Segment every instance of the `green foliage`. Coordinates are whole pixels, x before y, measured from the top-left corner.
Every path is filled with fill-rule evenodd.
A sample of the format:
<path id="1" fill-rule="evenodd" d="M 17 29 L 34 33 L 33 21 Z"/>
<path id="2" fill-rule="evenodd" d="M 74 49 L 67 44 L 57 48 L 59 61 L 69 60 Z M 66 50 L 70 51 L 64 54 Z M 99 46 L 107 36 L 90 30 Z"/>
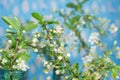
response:
<path id="1" fill-rule="evenodd" d="M 32 30 L 38 27 L 38 25 L 33 22 L 28 22 L 26 26 L 24 28 L 25 31 L 27 32 Z"/>
<path id="2" fill-rule="evenodd" d="M 7 25 L 8 25 L 10 29 L 7 29 L 7 33 L 5 34 L 7 38 L 6 42 L 6 46 L 5 44 L 4 47 L 0 49 L 1 50 L 0 55 L 1 59 L 0 57 L 0 64 L 1 62 L 0 66 L 1 68 L 9 70 L 21 70 L 25 71 L 28 69 L 28 65 L 27 67 L 26 63 L 29 59 L 30 57 L 29 53 L 31 46 L 30 47 L 31 42 L 30 37 L 29 39 L 26 35 L 28 34 L 26 32 L 30 31 L 36 28 L 37 28 L 38 25 L 32 22 L 25 23 L 26 25 L 21 24 L 20 20 L 16 17 L 12 18 L 5 16 L 3 17 L 2 18 Z M 22 69 L 19 65 L 22 65 L 23 67 Z"/>

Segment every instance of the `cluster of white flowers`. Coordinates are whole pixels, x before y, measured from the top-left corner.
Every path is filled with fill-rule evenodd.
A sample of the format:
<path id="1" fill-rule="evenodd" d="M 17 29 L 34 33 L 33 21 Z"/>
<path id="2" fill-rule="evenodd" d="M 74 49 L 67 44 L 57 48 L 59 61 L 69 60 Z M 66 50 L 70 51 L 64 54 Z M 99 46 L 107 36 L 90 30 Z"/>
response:
<path id="1" fill-rule="evenodd" d="M 90 36 L 89 37 L 88 41 L 91 45 L 98 44 L 100 34 L 97 32 L 92 32 Z"/>
<path id="2" fill-rule="evenodd" d="M 58 25 L 54 28 L 56 29 L 52 32 L 57 33 L 63 33 L 63 28 L 59 25 Z"/>
<path id="3" fill-rule="evenodd" d="M 114 25 L 116 24 L 111 24 L 111 26 L 109 30 L 112 34 L 113 33 L 117 32 L 118 29 L 119 28 Z"/>
<path id="4" fill-rule="evenodd" d="M 94 45 L 95 46 L 91 46 L 90 50 L 90 54 L 91 52 L 92 54 L 96 52 L 96 48 L 98 48 Z"/>
<path id="5" fill-rule="evenodd" d="M 7 59 L 3 58 L 1 63 L 3 64 L 7 63 Z"/>
<path id="6" fill-rule="evenodd" d="M 32 46 L 36 47 L 38 45 L 39 41 L 36 37 L 32 39 Z M 36 52 L 38 52 L 38 49 L 36 48 L 32 49 Z"/>
<path id="7" fill-rule="evenodd" d="M 108 58 L 105 58 L 106 63 L 107 62 L 111 62 L 111 59 L 107 57 Z"/>
<path id="8" fill-rule="evenodd" d="M 53 65 L 53 63 L 51 62 L 49 62 L 45 60 L 43 61 L 44 65 L 47 69 L 44 70 L 44 71 L 47 75 L 48 73 L 51 69 Z"/>
<path id="9" fill-rule="evenodd" d="M 54 51 L 57 53 L 63 53 L 64 51 L 64 44 L 61 44 L 59 48 L 56 48 L 55 46 Z"/>
<path id="10" fill-rule="evenodd" d="M 115 49 L 117 51 L 116 56 L 116 58 L 120 58 L 120 47 L 117 46 Z"/>
<path id="11" fill-rule="evenodd" d="M 16 60 L 16 64 L 17 63 L 15 66 L 14 64 L 12 68 L 15 69 L 24 71 L 28 71 L 26 70 L 30 68 L 25 64 L 25 61 L 20 58 Z"/>
<path id="12" fill-rule="evenodd" d="M 97 80 L 101 78 L 101 77 L 100 73 L 96 72 L 94 73 L 95 75 L 95 80 Z"/>
<path id="13" fill-rule="evenodd" d="M 90 55 L 86 55 L 86 56 L 82 58 L 83 62 L 86 63 L 92 62 L 93 58 L 94 57 Z"/>

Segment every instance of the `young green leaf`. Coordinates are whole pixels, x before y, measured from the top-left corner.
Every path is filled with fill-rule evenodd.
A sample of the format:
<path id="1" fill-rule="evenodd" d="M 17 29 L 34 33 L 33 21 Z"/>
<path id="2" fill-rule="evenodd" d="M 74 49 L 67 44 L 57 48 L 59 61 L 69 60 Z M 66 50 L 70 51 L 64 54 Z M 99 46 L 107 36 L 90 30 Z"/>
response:
<path id="1" fill-rule="evenodd" d="M 76 8 L 76 5 L 72 3 L 68 3 L 66 6 L 70 8 Z"/>
<path id="2" fill-rule="evenodd" d="M 19 53 L 17 56 L 17 58 L 20 58 L 26 61 L 30 58 L 30 55 L 26 53 Z"/>
<path id="3" fill-rule="evenodd" d="M 25 31 L 27 32 L 38 27 L 38 25 L 32 22 L 31 22 L 27 23 L 27 24 L 24 28 Z"/>
<path id="4" fill-rule="evenodd" d="M 16 22 L 15 24 L 14 20 L 9 17 L 5 16 L 2 17 L 2 18 L 5 23 L 12 26 L 12 28 L 15 28 L 16 26 Z"/>
<path id="5" fill-rule="evenodd" d="M 20 20 L 16 17 L 14 17 L 15 20 L 18 27 L 20 27 L 21 23 L 20 25 Z"/>
<path id="6" fill-rule="evenodd" d="M 41 22 L 42 22 L 43 17 L 38 13 L 37 12 L 33 12 L 32 15 L 33 17 Z"/>
<path id="7" fill-rule="evenodd" d="M 57 21 L 53 21 L 47 20 L 46 23 L 49 24 L 58 24 L 58 22 Z"/>

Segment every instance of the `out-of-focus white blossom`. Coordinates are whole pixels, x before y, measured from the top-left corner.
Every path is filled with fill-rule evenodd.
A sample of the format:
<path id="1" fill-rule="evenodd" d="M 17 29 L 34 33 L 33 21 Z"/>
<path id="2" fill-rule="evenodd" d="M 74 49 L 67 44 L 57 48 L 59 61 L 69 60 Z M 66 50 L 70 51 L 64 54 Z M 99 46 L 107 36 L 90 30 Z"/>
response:
<path id="1" fill-rule="evenodd" d="M 0 49 L 0 52 L 4 51 L 2 50 L 4 49 Z"/>
<path id="2" fill-rule="evenodd" d="M 44 42 L 40 42 L 39 45 L 40 48 L 43 48 L 48 44 Z"/>
<path id="3" fill-rule="evenodd" d="M 12 40 L 8 40 L 8 43 L 11 44 L 12 42 Z"/>
<path id="4" fill-rule="evenodd" d="M 51 77 L 49 76 L 45 79 L 47 80 L 51 80 Z"/>
<path id="5" fill-rule="evenodd" d="M 69 53 L 67 53 L 66 56 L 69 57 L 72 55 Z"/>
<path id="6" fill-rule="evenodd" d="M 61 56 L 62 55 L 58 56 L 58 60 L 62 60 L 64 58 Z"/>
<path id="7" fill-rule="evenodd" d="M 113 44 L 114 45 L 118 44 L 117 43 L 116 39 Z"/>
<path id="8" fill-rule="evenodd" d="M 21 32 L 26 33 L 26 31 L 24 30 Z"/>
<path id="9" fill-rule="evenodd" d="M 9 28 L 13 28 L 12 25 L 9 25 Z"/>
<path id="10" fill-rule="evenodd" d="M 1 63 L 3 64 L 7 63 L 7 59 L 3 58 Z"/>
<path id="11" fill-rule="evenodd" d="M 29 70 L 29 68 L 25 63 L 25 61 L 20 58 L 16 60 L 17 65 L 16 66 L 18 70 L 27 71 L 28 68 Z M 15 67 L 15 66 L 14 65 L 14 67 Z"/>
<path id="12" fill-rule="evenodd" d="M 59 25 L 58 25 L 54 28 L 56 29 L 52 32 L 57 33 L 63 33 L 63 28 Z"/>
<path id="13" fill-rule="evenodd" d="M 106 63 L 107 62 L 111 62 L 111 59 L 107 57 L 108 58 L 105 58 Z"/>
<path id="14" fill-rule="evenodd" d="M 33 52 L 38 52 L 38 49 L 36 48 L 32 49 L 35 51 Z"/>
<path id="15" fill-rule="evenodd" d="M 99 38 L 99 33 L 97 32 L 92 32 L 90 36 L 89 37 L 88 41 L 91 45 L 96 44 L 98 44 Z"/>
<path id="16" fill-rule="evenodd" d="M 120 50 L 118 50 L 118 52 L 116 54 L 116 58 L 120 58 Z"/>
<path id="17" fill-rule="evenodd" d="M 55 72 L 57 76 L 58 75 L 60 74 L 60 70 L 56 70 Z"/>
<path id="18" fill-rule="evenodd" d="M 48 74 L 49 72 L 48 68 L 47 70 L 46 68 L 44 71 L 45 74 Z"/>
<path id="19" fill-rule="evenodd" d="M 35 43 L 39 42 L 40 41 L 36 38 L 33 38 L 32 42 Z"/>
<path id="20" fill-rule="evenodd" d="M 65 76 L 65 79 L 68 79 L 69 77 L 70 76 Z"/>
<path id="21" fill-rule="evenodd" d="M 97 80 L 101 78 L 101 75 L 97 72 L 93 73 L 95 74 L 95 80 Z"/>
<path id="22" fill-rule="evenodd" d="M 116 76 L 116 79 L 120 79 L 120 77 L 118 76 Z"/>
<path id="23" fill-rule="evenodd" d="M 113 33 L 117 32 L 118 29 L 119 28 L 114 25 L 116 24 L 112 24 L 109 30 L 112 34 Z"/>
<path id="24" fill-rule="evenodd" d="M 96 51 L 96 46 L 94 45 L 95 46 L 91 46 L 90 51 L 90 53 L 95 53 Z"/>
<path id="25" fill-rule="evenodd" d="M 93 58 L 94 57 L 90 55 L 86 55 L 86 56 L 82 58 L 83 62 L 86 63 L 92 62 Z"/>
<path id="26" fill-rule="evenodd" d="M 49 62 L 45 60 L 43 62 L 45 67 L 48 63 Z"/>

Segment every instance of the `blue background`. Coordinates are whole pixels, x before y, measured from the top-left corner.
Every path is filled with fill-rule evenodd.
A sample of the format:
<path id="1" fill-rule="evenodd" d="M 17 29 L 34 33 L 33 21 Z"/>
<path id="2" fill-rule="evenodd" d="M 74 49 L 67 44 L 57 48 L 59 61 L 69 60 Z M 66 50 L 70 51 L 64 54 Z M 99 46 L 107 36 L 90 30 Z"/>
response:
<path id="1" fill-rule="evenodd" d="M 64 8 L 65 8 L 65 4 L 70 1 L 73 1 L 71 0 L 0 0 L 0 17 L 3 16 L 16 16 L 20 18 L 22 22 L 29 20 L 35 20 L 31 17 L 31 13 L 35 11 L 42 13 L 40 14 L 52 15 L 51 11 L 52 9 L 56 9 L 60 10 Z M 120 27 L 120 0 L 89 0 L 84 6 L 85 11 L 87 12 L 91 12 L 93 14 L 97 15 L 101 17 L 106 17 L 106 18 L 111 20 L 112 23 L 116 23 L 114 24 L 118 27 Z M 46 77 L 51 74 L 46 75 L 43 71 L 42 60 L 41 58 L 37 58 L 37 55 L 31 52 L 31 56 L 32 56 L 28 63 L 29 63 L 30 68 L 29 73 L 29 79 L 27 80 L 33 80 L 33 77 L 36 77 L 37 79 L 38 80 L 46 80 Z M 118 30 L 118 33 L 114 34 L 109 36 L 108 42 L 110 42 L 114 40 L 117 40 L 118 42 L 118 46 L 120 43 L 120 39 L 119 33 L 120 35 L 120 30 Z M 3 35 L 5 32 L 7 27 L 4 22 L 0 19 L 0 37 L 4 39 L 4 35 Z M 77 62 L 79 59 L 77 57 L 78 54 L 74 53 L 72 57 L 72 62 Z M 118 62 L 118 59 L 114 59 L 118 65 L 120 60 Z"/>

